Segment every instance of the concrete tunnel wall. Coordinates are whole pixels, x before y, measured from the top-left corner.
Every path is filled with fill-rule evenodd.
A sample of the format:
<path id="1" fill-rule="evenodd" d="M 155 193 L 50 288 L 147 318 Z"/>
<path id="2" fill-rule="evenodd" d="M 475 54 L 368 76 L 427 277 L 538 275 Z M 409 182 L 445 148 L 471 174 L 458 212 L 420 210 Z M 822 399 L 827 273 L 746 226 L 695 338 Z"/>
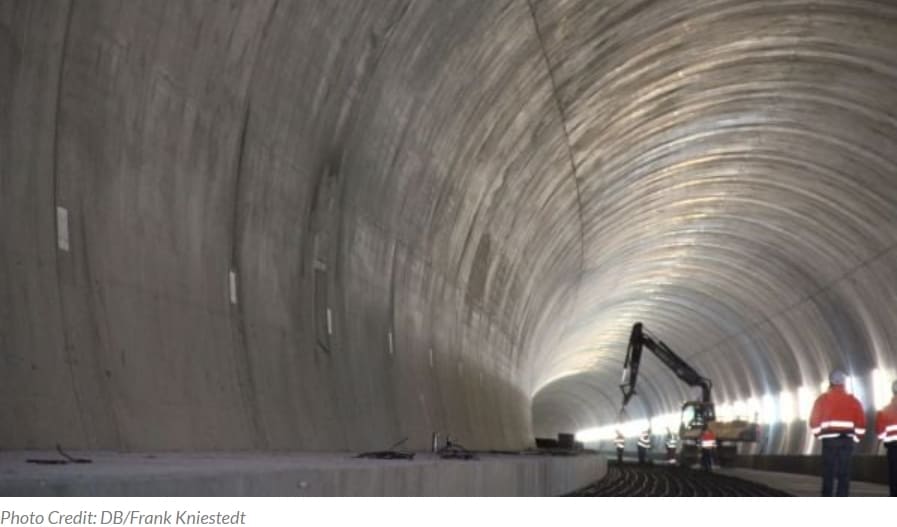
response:
<path id="1" fill-rule="evenodd" d="M 0 19 L 0 448 L 35 448 L 55 445 L 118 449 L 270 449 L 327 450 L 383 448 L 407 435 L 411 448 L 426 448 L 432 431 L 450 433 L 468 448 L 523 448 L 534 436 L 614 421 L 619 371 L 629 327 L 638 319 L 715 380 L 718 397 L 737 398 L 819 382 L 835 364 L 862 375 L 874 368 L 894 368 L 897 285 L 897 6 L 893 2 L 837 1 L 336 1 L 262 0 L 250 2 L 99 0 L 41 2 L 1 0 Z M 675 410 L 687 394 L 674 378 L 646 357 L 637 416 Z M 803 427 L 779 426 L 773 452 L 801 451 Z M 67 227 L 67 250 L 56 238 Z M 58 227 L 57 206 L 69 219 Z"/>
<path id="2" fill-rule="evenodd" d="M 568 309 L 581 251 L 575 188 L 547 72 L 532 30 L 513 37 L 516 27 L 533 23 L 527 5 L 514 3 L 90 1 L 62 2 L 5 2 L 2 8 L 4 102 L 2 322 L 2 446 L 7 447 L 73 446 L 133 449 L 251 448 L 336 450 L 386 447 L 405 436 L 418 448 L 428 446 L 432 430 L 451 434 L 467 447 L 521 448 L 530 444 L 531 358 L 549 333 L 547 323 Z M 69 210 L 70 251 L 56 249 L 56 205 Z M 236 305 L 227 290 L 232 269 L 236 274 Z M 496 29 L 512 37 L 482 45 Z"/>

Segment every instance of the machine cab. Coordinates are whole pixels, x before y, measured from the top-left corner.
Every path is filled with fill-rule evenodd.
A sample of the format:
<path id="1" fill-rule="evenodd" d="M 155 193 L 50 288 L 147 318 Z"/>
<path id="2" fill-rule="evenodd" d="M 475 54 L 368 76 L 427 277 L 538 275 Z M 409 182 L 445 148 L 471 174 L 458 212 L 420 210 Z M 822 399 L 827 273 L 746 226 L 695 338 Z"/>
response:
<path id="1" fill-rule="evenodd" d="M 714 404 L 710 402 L 707 403 L 698 401 L 689 401 L 683 404 L 681 415 L 681 425 L 682 429 L 687 431 L 694 430 L 701 430 L 705 423 L 709 423 L 715 421 L 715 411 Z"/>

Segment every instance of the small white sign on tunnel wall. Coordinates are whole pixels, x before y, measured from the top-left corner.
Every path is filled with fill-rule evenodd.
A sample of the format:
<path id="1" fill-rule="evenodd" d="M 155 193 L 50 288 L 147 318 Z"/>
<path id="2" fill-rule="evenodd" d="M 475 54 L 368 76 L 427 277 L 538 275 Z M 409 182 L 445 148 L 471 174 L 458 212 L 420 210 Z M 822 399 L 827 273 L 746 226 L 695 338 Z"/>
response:
<path id="1" fill-rule="evenodd" d="M 229 273 L 229 288 L 230 300 L 231 304 L 236 305 L 238 301 L 237 292 L 237 273 L 232 269 Z"/>
<path id="2" fill-rule="evenodd" d="M 57 231 L 57 241 L 59 250 L 68 251 L 70 250 L 69 237 L 69 230 L 68 211 L 65 207 L 57 206 L 56 209 Z"/>

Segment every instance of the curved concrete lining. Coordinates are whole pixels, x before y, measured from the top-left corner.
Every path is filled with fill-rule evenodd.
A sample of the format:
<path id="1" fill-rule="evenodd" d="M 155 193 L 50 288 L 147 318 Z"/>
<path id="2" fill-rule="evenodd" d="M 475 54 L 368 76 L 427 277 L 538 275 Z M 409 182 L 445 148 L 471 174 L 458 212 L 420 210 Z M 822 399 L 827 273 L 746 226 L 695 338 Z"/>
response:
<path id="1" fill-rule="evenodd" d="M 4 0 L 0 9 L 0 379 L 0 447 L 12 448 L 78 447 L 131 450 L 223 449 L 332 450 L 383 448 L 407 435 L 410 448 L 427 449 L 432 431 L 450 433 L 469 448 L 523 449 L 538 434 L 586 428 L 616 420 L 619 370 L 630 326 L 639 320 L 713 379 L 719 400 L 744 399 L 820 383 L 835 365 L 863 379 L 873 370 L 896 371 L 897 271 L 897 5 L 861 0 L 443 1 L 57 1 Z M 688 392 L 648 357 L 635 417 L 675 411 Z M 805 430 L 796 423 L 778 428 L 771 452 L 802 452 Z"/>

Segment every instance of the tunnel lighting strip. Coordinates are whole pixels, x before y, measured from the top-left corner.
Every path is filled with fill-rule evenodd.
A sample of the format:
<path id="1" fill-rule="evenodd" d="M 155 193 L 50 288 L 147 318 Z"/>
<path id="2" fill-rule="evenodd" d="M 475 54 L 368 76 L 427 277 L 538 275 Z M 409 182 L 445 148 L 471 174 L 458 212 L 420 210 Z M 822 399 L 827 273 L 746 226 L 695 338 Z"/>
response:
<path id="1" fill-rule="evenodd" d="M 790 423 L 796 421 L 808 421 L 813 404 L 818 395 L 828 389 L 828 382 L 823 382 L 819 387 L 801 386 L 794 392 L 785 390 L 776 395 L 769 393 L 759 398 L 753 397 L 747 399 L 721 403 L 716 405 L 717 417 L 726 421 L 737 419 L 756 420 L 759 424 Z M 680 417 L 677 412 L 653 416 L 649 419 L 638 419 L 625 422 L 584 429 L 576 433 L 576 440 L 584 442 L 591 442 L 614 439 L 618 430 L 626 437 L 635 437 L 649 427 L 655 435 L 664 435 L 668 428 L 673 431 L 678 431 Z M 894 371 L 877 368 L 868 375 L 872 382 L 873 407 L 879 410 L 892 400 L 891 384 L 897 376 Z M 845 383 L 846 390 L 855 395 L 866 405 L 864 386 L 857 377 L 849 376 Z M 814 443 L 810 436 L 804 449 L 807 454 L 812 451 Z"/>
<path id="2" fill-rule="evenodd" d="M 792 392 L 786 390 L 780 393 L 778 399 L 778 418 L 780 422 L 791 422 L 797 420 L 798 413 L 795 396 Z"/>
<path id="3" fill-rule="evenodd" d="M 887 405 L 891 400 L 893 395 L 891 389 L 892 382 L 895 378 L 894 373 L 881 368 L 876 368 L 872 373 L 872 382 L 873 386 L 872 397 L 875 408 L 880 409 Z"/>
<path id="4" fill-rule="evenodd" d="M 768 424 L 777 422 L 779 418 L 779 410 L 776 404 L 777 398 L 771 394 L 767 394 L 763 396 L 761 404 L 761 423 Z"/>
<path id="5" fill-rule="evenodd" d="M 814 403 L 820 392 L 826 388 L 822 385 L 819 390 L 815 390 L 811 387 L 803 386 L 797 389 L 798 409 L 798 419 L 803 420 L 808 420 Z"/>

